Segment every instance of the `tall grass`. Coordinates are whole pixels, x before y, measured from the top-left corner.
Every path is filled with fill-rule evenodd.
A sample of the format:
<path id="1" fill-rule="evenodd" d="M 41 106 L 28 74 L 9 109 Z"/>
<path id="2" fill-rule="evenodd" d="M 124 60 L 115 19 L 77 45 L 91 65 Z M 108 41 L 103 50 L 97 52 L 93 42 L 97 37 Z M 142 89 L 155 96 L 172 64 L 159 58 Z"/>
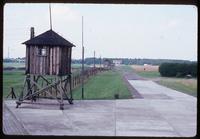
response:
<path id="1" fill-rule="evenodd" d="M 158 81 L 155 81 L 159 84 L 170 88 L 175 90 L 180 91 L 187 94 L 197 97 L 197 80 L 193 79 L 183 79 L 169 78 L 165 78 L 167 79 L 162 79 Z"/>

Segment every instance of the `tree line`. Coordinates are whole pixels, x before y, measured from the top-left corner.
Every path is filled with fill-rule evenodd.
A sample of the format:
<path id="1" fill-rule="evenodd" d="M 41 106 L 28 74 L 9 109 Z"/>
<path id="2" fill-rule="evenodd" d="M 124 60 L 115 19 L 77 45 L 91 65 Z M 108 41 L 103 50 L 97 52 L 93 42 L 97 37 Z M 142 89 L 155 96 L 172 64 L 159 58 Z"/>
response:
<path id="1" fill-rule="evenodd" d="M 100 58 L 102 59 L 98 58 L 95 58 L 95 64 L 100 64 L 101 61 L 101 65 L 105 59 L 108 59 L 112 61 L 113 60 L 122 60 L 122 64 L 129 65 L 142 65 L 146 64 L 155 65 L 159 65 L 163 63 L 191 63 L 191 61 L 187 60 L 181 60 L 165 59 L 147 59 L 133 58 L 135 59 L 127 58 Z M 85 58 L 84 63 L 84 64 L 88 64 L 89 65 L 94 64 L 94 58 Z M 72 59 L 72 64 L 81 64 L 82 62 L 82 60 L 80 59 Z"/>
<path id="2" fill-rule="evenodd" d="M 162 63 L 159 67 L 159 71 L 161 75 L 161 76 L 168 77 L 184 77 L 188 75 L 191 75 L 193 77 L 197 77 L 197 62 L 193 62 L 191 63 Z"/>
<path id="3" fill-rule="evenodd" d="M 122 64 L 129 65 L 134 65 L 132 64 L 141 65 L 147 64 L 154 65 L 159 65 L 163 63 L 191 63 L 191 61 L 185 60 L 181 60 L 165 59 L 149 59 L 133 58 L 95 58 L 95 64 L 101 64 L 99 63 L 103 64 L 103 61 L 106 59 L 108 59 L 112 61 L 113 60 L 122 60 Z M 25 62 L 25 58 L 17 58 L 15 59 L 3 59 L 3 62 L 17 62 L 21 61 Z M 93 57 L 89 57 L 84 59 L 84 64 L 85 64 L 89 65 L 94 64 L 94 59 Z M 82 59 L 72 59 L 72 64 L 82 64 Z"/>

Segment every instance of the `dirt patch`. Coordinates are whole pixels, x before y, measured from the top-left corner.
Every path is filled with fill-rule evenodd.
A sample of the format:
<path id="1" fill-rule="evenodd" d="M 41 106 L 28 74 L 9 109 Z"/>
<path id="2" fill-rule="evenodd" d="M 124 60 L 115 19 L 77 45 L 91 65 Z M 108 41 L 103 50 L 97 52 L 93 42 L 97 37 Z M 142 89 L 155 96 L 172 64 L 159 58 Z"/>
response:
<path id="1" fill-rule="evenodd" d="M 158 71 L 159 67 L 160 66 L 150 65 L 132 65 L 131 67 L 136 71 Z"/>
<path id="2" fill-rule="evenodd" d="M 127 78 L 124 76 L 123 77 L 124 83 L 125 83 L 131 93 L 132 93 L 134 99 L 135 98 L 143 98 L 141 94 L 129 83 Z"/>

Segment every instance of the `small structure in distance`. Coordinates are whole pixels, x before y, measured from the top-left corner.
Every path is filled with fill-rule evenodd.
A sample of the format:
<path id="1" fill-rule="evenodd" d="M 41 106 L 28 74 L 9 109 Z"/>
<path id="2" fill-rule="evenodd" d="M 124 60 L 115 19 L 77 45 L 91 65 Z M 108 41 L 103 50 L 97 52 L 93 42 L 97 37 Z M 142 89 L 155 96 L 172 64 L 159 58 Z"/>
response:
<path id="1" fill-rule="evenodd" d="M 106 69 L 112 69 L 114 65 L 112 62 L 112 60 L 108 59 L 104 59 L 103 62 L 103 67 Z"/>
<path id="2" fill-rule="evenodd" d="M 116 66 L 120 66 L 122 64 L 122 60 L 120 59 L 117 59 L 113 60 L 114 65 Z"/>

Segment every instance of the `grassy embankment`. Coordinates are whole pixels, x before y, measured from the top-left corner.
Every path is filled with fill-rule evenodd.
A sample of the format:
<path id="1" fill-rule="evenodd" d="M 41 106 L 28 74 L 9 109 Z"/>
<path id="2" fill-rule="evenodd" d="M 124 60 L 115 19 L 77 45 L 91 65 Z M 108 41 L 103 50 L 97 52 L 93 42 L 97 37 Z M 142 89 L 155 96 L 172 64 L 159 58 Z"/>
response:
<path id="1" fill-rule="evenodd" d="M 196 97 L 197 95 L 197 79 L 195 78 L 191 79 L 181 78 L 175 78 L 161 77 L 159 72 L 158 70 L 158 66 L 149 66 L 151 65 L 145 66 L 133 65 L 132 67 L 137 74 L 143 77 L 148 78 L 158 83 L 159 84 L 175 90 L 183 92 Z M 144 69 L 145 67 L 145 71 Z"/>

